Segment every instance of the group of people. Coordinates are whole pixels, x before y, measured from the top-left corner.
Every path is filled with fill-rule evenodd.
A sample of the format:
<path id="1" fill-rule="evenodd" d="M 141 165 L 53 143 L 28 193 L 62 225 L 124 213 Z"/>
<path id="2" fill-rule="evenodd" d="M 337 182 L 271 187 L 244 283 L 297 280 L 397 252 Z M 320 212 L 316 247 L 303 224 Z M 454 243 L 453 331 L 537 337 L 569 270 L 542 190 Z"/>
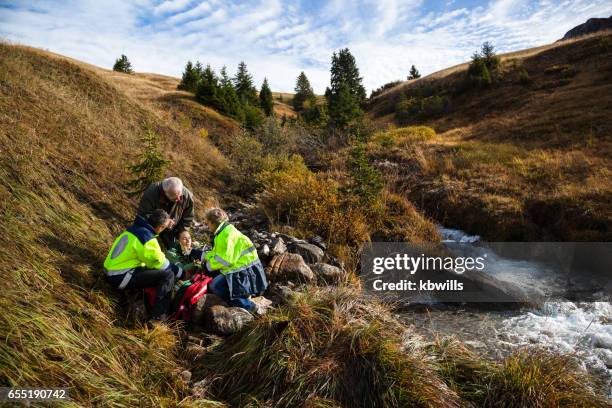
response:
<path id="1" fill-rule="evenodd" d="M 205 213 L 205 223 L 212 236 L 212 249 L 193 248 L 190 231 L 194 218 L 193 194 L 183 184 L 179 178 L 171 177 L 150 185 L 143 193 L 134 223 L 115 239 L 104 262 L 104 269 L 107 281 L 117 289 L 155 288 L 155 297 L 150 312 L 151 323 L 167 320 L 169 313 L 175 282 L 187 282 L 198 272 L 213 278 L 207 288 L 208 292 L 218 295 L 231 306 L 241 307 L 255 313 L 260 313 L 259 306 L 249 298 L 262 293 L 267 287 L 265 272 L 251 240 L 230 223 L 226 212 L 219 208 L 212 208 Z"/>

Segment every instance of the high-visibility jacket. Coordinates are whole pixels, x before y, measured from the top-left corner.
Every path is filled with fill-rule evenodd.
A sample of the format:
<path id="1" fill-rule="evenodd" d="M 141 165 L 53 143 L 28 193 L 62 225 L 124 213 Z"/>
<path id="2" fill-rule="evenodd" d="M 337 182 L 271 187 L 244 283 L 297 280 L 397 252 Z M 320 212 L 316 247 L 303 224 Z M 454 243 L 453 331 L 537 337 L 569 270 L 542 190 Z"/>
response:
<path id="1" fill-rule="evenodd" d="M 204 258 L 207 267 L 209 271 L 218 270 L 225 275 L 241 271 L 253 265 L 259 261 L 256 249 L 250 239 L 231 224 L 224 222 L 215 230 L 213 248 L 204 254 Z"/>
<path id="2" fill-rule="evenodd" d="M 107 276 L 126 274 L 118 289 L 125 288 L 136 268 L 141 267 L 145 267 L 148 269 L 165 269 L 170 267 L 170 263 L 159 246 L 154 230 L 144 217 L 138 215 L 135 220 L 134 224 L 116 238 L 104 262 L 104 268 Z"/>

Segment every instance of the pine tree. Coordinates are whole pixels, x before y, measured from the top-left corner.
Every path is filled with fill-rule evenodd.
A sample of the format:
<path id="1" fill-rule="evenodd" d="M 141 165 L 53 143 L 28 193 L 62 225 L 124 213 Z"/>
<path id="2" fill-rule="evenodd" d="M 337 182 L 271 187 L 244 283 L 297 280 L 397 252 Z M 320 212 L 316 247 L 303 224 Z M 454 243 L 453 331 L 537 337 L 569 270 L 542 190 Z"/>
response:
<path id="1" fill-rule="evenodd" d="M 122 54 L 120 58 L 116 59 L 115 63 L 113 67 L 113 71 L 121 72 L 126 73 L 130 73 L 130 74 L 134 72 L 132 68 L 132 66 L 126 55 Z"/>
<path id="2" fill-rule="evenodd" d="M 185 71 L 183 72 L 181 81 L 177 87 L 177 89 L 195 93 L 198 85 L 201 79 L 200 72 L 198 68 L 193 66 L 192 62 L 188 61 L 185 68 Z"/>
<path id="3" fill-rule="evenodd" d="M 331 75 L 331 89 L 326 90 L 328 104 L 329 118 L 334 125 L 342 127 L 363 114 L 361 107 L 365 103 L 366 95 L 365 89 L 362 84 L 362 79 L 359 75 L 359 71 L 354 58 L 351 54 L 348 48 L 332 54 Z"/>
<path id="4" fill-rule="evenodd" d="M 336 93 L 343 82 L 349 87 L 350 94 L 356 98 L 361 107 L 365 103 L 366 97 L 366 92 L 364 87 L 362 84 L 362 79 L 359 75 L 359 71 L 355 59 L 347 47 L 339 51 L 336 55 L 335 51 L 332 56 L 331 73 L 331 92 Z"/>
<path id="5" fill-rule="evenodd" d="M 350 157 L 347 161 L 351 181 L 348 186 L 347 192 L 358 197 L 363 204 L 371 204 L 377 200 L 384 186 L 383 178 L 379 171 L 369 163 L 366 150 L 366 145 L 363 143 L 359 143 L 351 149 Z"/>
<path id="6" fill-rule="evenodd" d="M 353 120 L 361 116 L 363 112 L 360 108 L 358 100 L 355 96 L 351 94 L 348 84 L 344 83 L 340 83 L 336 92 L 331 94 L 328 102 L 329 110 L 329 118 L 335 126 L 342 127 L 346 126 Z"/>
<path id="7" fill-rule="evenodd" d="M 419 72 L 416 68 L 415 65 L 412 65 L 410 70 L 409 73 L 408 80 L 412 80 L 420 78 L 421 76 Z"/>
<path id="8" fill-rule="evenodd" d="M 211 65 L 207 65 L 202 74 L 201 79 L 197 87 L 196 94 L 196 100 L 201 103 L 223 112 L 224 108 L 217 76 L 210 66 Z"/>
<path id="9" fill-rule="evenodd" d="M 293 100 L 293 105 L 294 109 L 297 113 L 304 111 L 306 108 L 314 106 L 315 95 L 309 81 L 304 72 L 301 72 L 297 79 L 295 89 L 295 94 Z M 306 104 L 311 105 L 306 107 Z"/>
<path id="10" fill-rule="evenodd" d="M 159 137 L 154 131 L 149 129 L 146 136 L 141 139 L 144 146 L 144 150 L 141 157 L 141 161 L 134 165 L 127 167 L 135 177 L 127 183 L 127 191 L 128 195 L 133 196 L 141 194 L 150 184 L 163 178 L 164 174 L 164 169 L 172 162 L 163 158 L 159 150 L 158 145 Z"/>
<path id="11" fill-rule="evenodd" d="M 496 54 L 493 44 L 487 41 L 487 42 L 483 43 L 481 50 L 481 55 L 489 71 L 493 71 L 496 70 L 499 64 L 499 58 Z"/>
<path id="12" fill-rule="evenodd" d="M 273 98 L 272 93 L 268 84 L 267 78 L 265 78 L 261 88 L 259 95 L 260 105 L 267 117 L 273 115 Z"/>
<path id="13" fill-rule="evenodd" d="M 243 105 L 249 104 L 254 105 L 258 105 L 257 91 L 253 84 L 252 76 L 248 73 L 246 65 L 243 61 L 238 65 L 238 70 L 233 80 L 236 92 Z"/>

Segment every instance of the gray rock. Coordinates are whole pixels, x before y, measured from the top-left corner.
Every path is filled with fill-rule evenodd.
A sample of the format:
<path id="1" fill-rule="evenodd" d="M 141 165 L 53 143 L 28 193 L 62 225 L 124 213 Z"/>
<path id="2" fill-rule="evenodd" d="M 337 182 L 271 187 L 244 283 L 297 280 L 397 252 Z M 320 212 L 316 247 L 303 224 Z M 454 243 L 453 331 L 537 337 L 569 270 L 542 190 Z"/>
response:
<path id="1" fill-rule="evenodd" d="M 216 295 L 211 293 L 206 293 L 208 294 L 203 295 L 193 307 L 191 317 L 191 322 L 195 325 L 200 325 L 204 323 L 205 311 L 209 308 L 217 305 L 228 306 L 226 302 L 223 299 Z"/>
<path id="2" fill-rule="evenodd" d="M 288 251 L 294 253 L 301 255 L 306 263 L 311 264 L 317 263 L 322 261 L 324 254 L 323 250 L 316 245 L 304 242 L 294 242 L 288 247 Z"/>
<path id="3" fill-rule="evenodd" d="M 319 282 L 328 284 L 340 282 L 344 277 L 344 272 L 338 267 L 324 263 L 316 263 L 313 265 L 311 265 L 311 269 L 315 274 Z"/>
<path id="4" fill-rule="evenodd" d="M 278 237 L 271 242 L 271 255 L 274 256 L 280 255 L 286 252 L 287 251 L 287 247 L 285 244 L 284 240 L 280 237 Z"/>
<path id="5" fill-rule="evenodd" d="M 270 282 L 285 282 L 294 280 L 300 282 L 310 282 L 315 278 L 314 274 L 308 265 L 304 261 L 301 255 L 287 252 L 285 253 L 274 257 L 266 269 Z"/>
<path id="6" fill-rule="evenodd" d="M 247 323 L 254 319 L 253 315 L 244 309 L 237 307 L 227 307 L 220 305 L 215 305 L 205 310 L 204 316 L 206 329 L 211 332 L 223 335 L 230 335 L 240 330 Z"/>
<path id="7" fill-rule="evenodd" d="M 180 375 L 181 378 L 184 383 L 189 384 L 191 380 L 192 376 L 192 374 L 189 370 L 185 370 L 181 372 Z"/>

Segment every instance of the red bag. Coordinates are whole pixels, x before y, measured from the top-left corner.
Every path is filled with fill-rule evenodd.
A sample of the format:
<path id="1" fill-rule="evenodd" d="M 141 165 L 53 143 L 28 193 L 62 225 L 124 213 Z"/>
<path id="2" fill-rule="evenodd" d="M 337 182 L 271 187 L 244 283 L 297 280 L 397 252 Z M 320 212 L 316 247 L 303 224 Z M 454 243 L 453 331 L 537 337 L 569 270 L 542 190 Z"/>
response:
<path id="1" fill-rule="evenodd" d="M 173 320 L 181 320 L 188 321 L 190 318 L 192 308 L 197 302 L 207 291 L 208 285 L 213 279 L 203 274 L 196 274 L 191 280 L 191 285 L 187 287 L 178 303 L 178 306 L 174 312 L 169 318 Z M 156 288 L 145 288 L 144 291 L 145 297 L 150 307 L 155 303 Z"/>

